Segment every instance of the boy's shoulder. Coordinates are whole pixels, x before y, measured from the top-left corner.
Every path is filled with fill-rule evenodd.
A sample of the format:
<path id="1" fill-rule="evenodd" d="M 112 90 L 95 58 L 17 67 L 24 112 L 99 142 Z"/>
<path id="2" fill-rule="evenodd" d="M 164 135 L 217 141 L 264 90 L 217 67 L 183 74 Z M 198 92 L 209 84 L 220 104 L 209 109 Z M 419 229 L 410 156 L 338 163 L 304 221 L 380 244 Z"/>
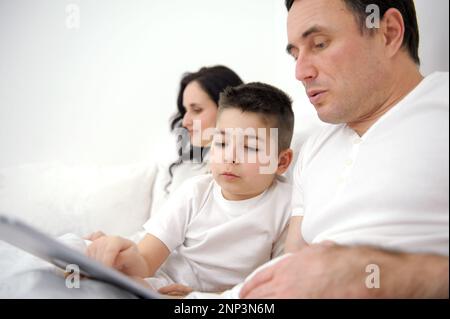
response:
<path id="1" fill-rule="evenodd" d="M 212 174 L 210 173 L 205 173 L 207 174 L 202 174 L 192 177 L 190 177 L 183 182 L 179 187 L 179 191 L 184 192 L 186 192 L 192 194 L 199 194 L 201 195 L 205 193 L 210 189 L 213 184 L 214 180 Z"/>
<path id="2" fill-rule="evenodd" d="M 274 181 L 271 187 L 273 193 L 277 195 L 277 196 L 288 197 L 290 198 L 292 191 L 292 184 L 286 176 L 277 176 Z"/>

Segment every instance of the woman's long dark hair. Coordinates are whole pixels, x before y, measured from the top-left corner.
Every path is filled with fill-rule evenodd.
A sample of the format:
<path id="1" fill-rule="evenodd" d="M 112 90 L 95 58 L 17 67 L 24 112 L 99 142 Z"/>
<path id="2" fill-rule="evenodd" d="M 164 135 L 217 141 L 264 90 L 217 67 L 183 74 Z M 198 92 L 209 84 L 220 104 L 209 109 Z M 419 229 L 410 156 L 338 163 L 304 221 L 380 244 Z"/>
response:
<path id="1" fill-rule="evenodd" d="M 181 79 L 177 102 L 177 112 L 171 119 L 170 124 L 170 128 L 173 133 L 176 130 L 182 129 L 182 123 L 186 110 L 183 104 L 183 95 L 186 88 L 191 82 L 196 81 L 200 86 L 208 95 L 215 104 L 218 105 L 219 97 L 220 93 L 230 86 L 234 87 L 244 83 L 239 76 L 233 71 L 227 67 L 220 65 L 216 66 L 210 67 L 202 67 L 199 71 L 190 73 L 185 73 Z M 165 187 L 166 192 L 168 193 L 168 187 L 171 185 L 173 177 L 173 170 L 183 162 L 186 160 L 190 161 L 194 159 L 195 154 L 201 154 L 200 157 L 195 159 L 200 162 L 203 162 L 203 158 L 208 149 L 201 148 L 200 150 L 196 150 L 194 146 L 190 143 L 188 138 L 179 136 L 177 143 L 177 151 L 179 158 L 169 166 L 169 170 L 170 180 Z M 183 130 L 183 134 L 187 135 L 188 134 L 187 130 Z"/>

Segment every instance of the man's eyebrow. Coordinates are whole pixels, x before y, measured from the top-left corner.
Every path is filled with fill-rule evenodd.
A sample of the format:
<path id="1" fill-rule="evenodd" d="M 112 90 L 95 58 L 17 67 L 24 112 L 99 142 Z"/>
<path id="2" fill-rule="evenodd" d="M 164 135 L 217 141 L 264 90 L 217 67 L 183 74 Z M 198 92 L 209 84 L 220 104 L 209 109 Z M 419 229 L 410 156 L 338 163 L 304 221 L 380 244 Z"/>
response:
<path id="1" fill-rule="evenodd" d="M 311 27 L 303 33 L 301 37 L 303 40 L 307 38 L 311 35 L 317 33 L 319 33 L 323 31 L 323 28 L 317 25 Z M 287 53 L 292 55 L 291 51 L 293 50 L 291 49 L 297 48 L 292 44 L 288 44 L 286 48 Z"/>

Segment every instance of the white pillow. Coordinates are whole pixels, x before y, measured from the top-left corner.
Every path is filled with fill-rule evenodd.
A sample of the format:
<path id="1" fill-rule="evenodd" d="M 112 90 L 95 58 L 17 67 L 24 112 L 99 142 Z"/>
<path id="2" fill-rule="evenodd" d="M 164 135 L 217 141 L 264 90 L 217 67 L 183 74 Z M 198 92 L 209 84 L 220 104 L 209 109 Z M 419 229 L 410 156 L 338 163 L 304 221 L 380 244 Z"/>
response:
<path id="1" fill-rule="evenodd" d="M 0 170 L 0 213 L 15 216 L 51 235 L 58 236 L 69 232 L 82 236 L 97 230 L 101 230 L 107 233 L 125 236 L 129 236 L 138 231 L 149 217 L 151 198 L 151 193 L 156 172 L 156 165 L 146 164 L 139 164 L 113 167 L 91 166 L 69 166 L 58 163 L 24 165 Z"/>

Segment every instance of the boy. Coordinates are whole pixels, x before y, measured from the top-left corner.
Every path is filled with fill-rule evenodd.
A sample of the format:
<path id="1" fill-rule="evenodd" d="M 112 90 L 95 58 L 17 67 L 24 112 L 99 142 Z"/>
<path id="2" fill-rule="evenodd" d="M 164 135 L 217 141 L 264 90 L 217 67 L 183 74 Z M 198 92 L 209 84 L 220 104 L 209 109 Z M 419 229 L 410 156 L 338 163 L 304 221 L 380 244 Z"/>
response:
<path id="1" fill-rule="evenodd" d="M 224 291 L 243 281 L 254 269 L 282 253 L 282 246 L 291 211 L 290 201 L 291 186 L 280 177 L 288 168 L 292 160 L 290 145 L 293 133 L 294 119 L 291 99 L 283 92 L 271 86 L 260 83 L 251 83 L 226 89 L 220 96 L 216 131 L 214 135 L 210 161 L 212 174 L 193 178 L 187 181 L 172 196 L 167 205 L 144 225 L 147 235 L 138 245 L 124 238 L 105 236 L 97 239 L 88 248 L 87 255 L 130 276 L 144 278 L 153 277 L 146 280 L 155 289 L 175 283 L 185 285 L 197 291 L 212 292 Z M 274 169 L 268 169 L 267 164 Z"/>

